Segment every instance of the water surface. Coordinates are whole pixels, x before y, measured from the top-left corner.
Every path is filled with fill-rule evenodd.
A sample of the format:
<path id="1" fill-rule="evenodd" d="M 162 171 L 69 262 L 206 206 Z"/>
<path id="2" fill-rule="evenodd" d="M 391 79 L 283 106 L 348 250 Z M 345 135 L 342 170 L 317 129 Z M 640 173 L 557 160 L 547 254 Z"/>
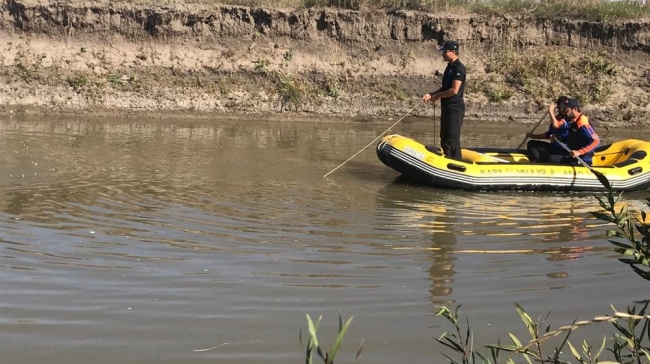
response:
<path id="1" fill-rule="evenodd" d="M 306 329 L 305 315 L 322 316 L 321 339 L 327 347 L 333 340 L 339 312 L 354 319 L 338 361 L 352 362 L 359 342 L 365 338 L 362 363 L 440 362 L 442 348 L 432 340 L 450 327 L 435 314 L 438 305 L 463 304 L 461 313 L 470 317 L 478 348 L 514 331 L 524 338 L 525 330 L 513 308 L 517 301 L 536 318 L 550 312 L 555 327 L 610 312 L 610 303 L 621 309 L 648 296 L 638 292 L 645 282 L 617 260 L 604 236 L 609 227 L 588 214 L 599 208 L 594 196 L 523 193 L 470 193 L 435 189 L 406 183 L 376 158 L 373 145 L 326 178 L 322 176 L 359 151 L 395 121 L 357 122 L 265 122 L 255 121 L 38 118 L 3 117 L 0 122 L 0 352 L 6 363 L 289 363 L 303 360 L 298 331 Z M 463 129 L 463 146 L 517 146 L 531 125 L 514 126 L 505 131 L 502 126 L 468 122 Z M 400 124 L 393 130 L 432 144 L 436 138 L 431 120 L 413 118 Z M 636 210 L 642 208 L 646 192 L 625 195 L 622 203 Z M 605 142 L 631 135 L 611 127 Z M 585 334 L 598 342 L 610 327 Z"/>

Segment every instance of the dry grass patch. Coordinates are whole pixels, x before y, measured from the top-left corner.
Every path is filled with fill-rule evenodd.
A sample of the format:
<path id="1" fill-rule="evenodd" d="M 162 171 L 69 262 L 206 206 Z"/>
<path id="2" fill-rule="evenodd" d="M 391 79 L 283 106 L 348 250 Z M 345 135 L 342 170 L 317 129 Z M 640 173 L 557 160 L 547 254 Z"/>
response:
<path id="1" fill-rule="evenodd" d="M 624 0 L 620 1 L 602 0 L 226 0 L 222 1 L 208 0 L 116 0 L 115 3 L 151 5 L 159 6 L 164 5 L 192 4 L 211 5 L 239 5 L 243 6 L 292 9 L 330 7 L 356 10 L 365 9 L 393 9 L 398 8 L 430 12 L 451 12 L 460 13 L 528 15 L 539 17 L 561 17 L 585 19 L 596 21 L 618 19 L 638 19 L 650 16 L 650 2 L 639 0 Z M 81 3 L 80 0 L 72 1 Z"/>

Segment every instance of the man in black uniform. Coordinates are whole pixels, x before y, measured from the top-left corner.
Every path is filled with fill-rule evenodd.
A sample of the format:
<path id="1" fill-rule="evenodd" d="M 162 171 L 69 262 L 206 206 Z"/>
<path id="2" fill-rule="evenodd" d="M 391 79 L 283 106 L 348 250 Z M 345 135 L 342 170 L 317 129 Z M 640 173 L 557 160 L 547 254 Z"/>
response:
<path id="1" fill-rule="evenodd" d="M 429 101 L 434 102 L 439 99 L 441 100 L 440 134 L 441 144 L 445 156 L 461 160 L 460 131 L 463 121 L 465 112 L 464 93 L 466 77 L 466 71 L 465 66 L 459 61 L 459 46 L 457 42 L 447 40 L 439 50 L 442 54 L 443 59 L 448 62 L 442 78 L 442 86 L 437 90 L 424 95 L 422 100 L 425 102 Z"/>

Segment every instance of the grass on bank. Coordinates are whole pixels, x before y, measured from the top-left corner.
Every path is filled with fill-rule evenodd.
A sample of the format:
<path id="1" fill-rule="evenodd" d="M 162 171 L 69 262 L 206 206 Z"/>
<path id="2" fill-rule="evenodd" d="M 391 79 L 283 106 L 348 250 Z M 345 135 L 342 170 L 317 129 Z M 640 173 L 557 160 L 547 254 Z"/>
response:
<path id="1" fill-rule="evenodd" d="M 497 102 L 506 101 L 515 94 L 520 93 L 539 103 L 554 99 L 558 95 L 567 93 L 567 85 L 571 85 L 571 92 L 582 104 L 603 103 L 613 94 L 612 82 L 620 70 L 611 55 L 603 52 L 599 53 L 587 50 L 579 54 L 569 57 L 559 52 L 551 52 L 543 54 L 531 54 L 509 47 L 490 50 L 486 57 L 485 75 L 476 75 L 477 79 L 472 82 L 468 82 L 468 92 L 485 94 L 490 102 Z"/>
<path id="2" fill-rule="evenodd" d="M 365 9 L 393 9 L 414 10 L 434 13 L 439 12 L 468 13 L 499 15 L 525 15 L 539 17 L 560 17 L 586 19 L 596 21 L 622 19 L 637 19 L 650 17 L 650 1 L 644 0 L 496 0 L 226 0 L 222 1 L 210 0 L 117 0 L 116 3 L 163 5 L 184 4 L 193 4 L 216 5 L 220 4 L 292 9 L 330 7 L 356 10 Z"/>

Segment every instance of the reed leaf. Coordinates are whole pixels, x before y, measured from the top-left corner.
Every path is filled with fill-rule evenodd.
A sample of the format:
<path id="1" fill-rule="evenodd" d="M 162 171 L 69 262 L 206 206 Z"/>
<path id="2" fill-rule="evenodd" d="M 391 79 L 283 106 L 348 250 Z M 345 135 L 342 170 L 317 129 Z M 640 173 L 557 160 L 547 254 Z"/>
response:
<path id="1" fill-rule="evenodd" d="M 578 361 L 583 362 L 583 361 L 582 357 L 570 342 L 567 342 L 568 345 L 571 351 L 574 356 Z"/>
<path id="2" fill-rule="evenodd" d="M 350 317 L 342 327 L 339 327 L 339 333 L 336 338 L 334 343 L 328 353 L 326 364 L 332 364 L 341 345 L 344 337 L 348 329 L 353 317 Z M 342 322 L 341 315 L 339 315 L 339 322 Z"/>
<path id="3" fill-rule="evenodd" d="M 450 337 L 444 335 L 440 338 L 435 340 L 442 344 L 457 352 L 461 353 L 465 352 L 464 351 L 460 345 L 456 341 L 451 339 Z M 443 341 L 443 339 L 445 340 L 447 341 Z"/>
<path id="4" fill-rule="evenodd" d="M 597 362 L 606 345 L 606 336 L 604 336 L 600 347 L 598 350 L 594 355 L 593 360 L 595 362 Z"/>
<path id="5" fill-rule="evenodd" d="M 321 321 L 322 317 L 322 314 L 321 317 L 320 315 L 315 325 L 308 313 L 306 315 L 308 323 L 308 328 L 312 342 L 314 347 L 319 347 L 319 345 L 317 337 L 317 329 Z"/>
<path id="6" fill-rule="evenodd" d="M 516 310 L 518 313 L 521 319 L 524 323 L 525 324 L 531 338 L 532 339 L 536 339 L 537 337 L 537 325 L 533 322 L 531 318 L 521 306 L 517 303 L 515 303 Z"/>

